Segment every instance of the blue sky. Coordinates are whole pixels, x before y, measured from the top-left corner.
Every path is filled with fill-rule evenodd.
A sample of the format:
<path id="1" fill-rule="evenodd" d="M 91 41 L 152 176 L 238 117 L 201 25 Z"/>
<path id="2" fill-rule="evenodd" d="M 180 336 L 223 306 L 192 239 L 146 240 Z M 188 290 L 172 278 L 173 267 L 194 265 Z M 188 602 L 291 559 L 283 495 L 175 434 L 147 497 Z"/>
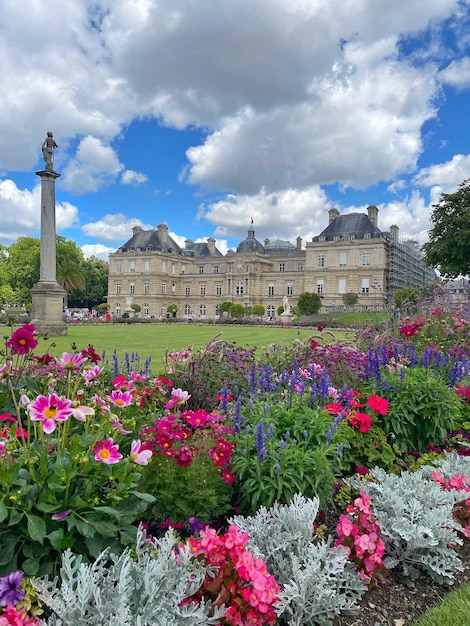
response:
<path id="1" fill-rule="evenodd" d="M 222 253 L 245 237 L 252 217 L 257 239 L 308 240 L 327 226 L 329 209 L 336 206 L 341 212 L 364 211 L 370 203 L 379 206 L 379 226 L 384 230 L 397 223 L 401 236 L 426 242 L 431 207 L 442 192 L 451 192 L 470 175 L 470 1 L 464 0 L 220 0 L 47 0 L 0 0 L 0 216 L 0 242 L 7 246 L 21 236 L 39 236 L 40 190 L 36 171 L 43 168 L 41 145 L 47 131 L 52 131 L 59 146 L 55 158 L 58 233 L 77 242 L 87 255 L 105 257 L 129 238 L 134 224 L 148 229 L 165 222 L 175 240 L 215 238 Z"/>

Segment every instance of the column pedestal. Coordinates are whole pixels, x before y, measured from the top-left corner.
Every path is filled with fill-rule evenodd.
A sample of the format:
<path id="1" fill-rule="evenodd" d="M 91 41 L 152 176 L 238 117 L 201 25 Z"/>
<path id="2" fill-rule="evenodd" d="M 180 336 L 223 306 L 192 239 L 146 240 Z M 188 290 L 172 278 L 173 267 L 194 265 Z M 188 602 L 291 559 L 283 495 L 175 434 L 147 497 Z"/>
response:
<path id="1" fill-rule="evenodd" d="M 33 286 L 30 291 L 32 298 L 32 322 L 40 334 L 46 334 L 50 336 L 64 336 L 68 334 L 68 329 L 67 325 L 62 319 L 64 297 L 66 293 L 64 289 L 57 283 L 48 283 L 40 281 Z"/>

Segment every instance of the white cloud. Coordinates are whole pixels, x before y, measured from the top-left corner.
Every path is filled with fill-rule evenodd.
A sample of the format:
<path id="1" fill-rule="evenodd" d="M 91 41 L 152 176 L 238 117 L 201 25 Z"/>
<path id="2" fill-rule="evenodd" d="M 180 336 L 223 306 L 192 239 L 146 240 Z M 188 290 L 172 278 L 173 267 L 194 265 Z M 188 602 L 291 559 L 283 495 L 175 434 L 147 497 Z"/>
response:
<path id="1" fill-rule="evenodd" d="M 63 170 L 64 179 L 62 185 L 65 190 L 77 194 L 83 194 L 92 191 L 97 191 L 101 188 L 111 185 L 123 168 L 115 152 L 110 146 L 105 145 L 99 138 L 88 136 L 81 140 L 77 149 L 75 158 L 71 159 Z"/>
<path id="2" fill-rule="evenodd" d="M 315 186 L 300 190 L 290 188 L 274 193 L 268 193 L 264 190 L 254 195 L 228 195 L 223 200 L 207 205 L 201 205 L 199 211 L 199 218 L 203 218 L 216 226 L 215 235 L 223 238 L 229 232 L 231 237 L 241 239 L 245 238 L 252 219 L 257 238 L 295 240 L 297 236 L 310 238 L 324 228 L 324 223 L 326 212 L 332 206 L 323 190 Z"/>
<path id="3" fill-rule="evenodd" d="M 141 173 L 131 170 L 126 170 L 122 173 L 121 180 L 122 184 L 129 185 L 137 185 L 145 182 L 149 179 L 145 174 Z"/>
<path id="4" fill-rule="evenodd" d="M 149 230 L 156 227 L 144 224 L 140 219 L 134 218 L 130 218 L 121 213 L 118 214 L 105 214 L 102 219 L 95 222 L 89 223 L 82 226 L 82 231 L 87 235 L 105 241 L 125 242 L 131 238 L 132 234 L 132 227 L 139 226 L 145 230 Z"/>
<path id="5" fill-rule="evenodd" d="M 9 179 L 2 179 L 0 183 L 0 212 L 2 216 L 0 227 L 0 240 L 8 244 L 22 236 L 38 236 L 40 231 L 41 207 L 41 188 L 39 184 L 31 190 L 18 188 L 15 182 Z M 56 204 L 56 228 L 59 233 L 68 228 L 78 223 L 78 208 L 67 202 L 60 203 Z"/>
<path id="6" fill-rule="evenodd" d="M 99 259 L 101 259 L 107 262 L 109 261 L 109 254 L 115 252 L 116 248 L 106 246 L 102 244 L 86 244 L 81 246 L 81 249 L 84 255 L 87 259 L 93 256 Z"/>
<path id="7" fill-rule="evenodd" d="M 446 192 L 454 191 L 463 180 L 469 178 L 470 166 L 470 155 L 456 154 L 451 160 L 444 163 L 439 163 L 423 169 L 418 173 L 414 179 L 415 184 L 429 187 L 438 185 Z"/>
<path id="8" fill-rule="evenodd" d="M 447 68 L 440 72 L 440 77 L 441 81 L 457 88 L 466 88 L 470 87 L 470 57 L 466 57 L 457 61 L 452 61 L 447 67 Z"/>

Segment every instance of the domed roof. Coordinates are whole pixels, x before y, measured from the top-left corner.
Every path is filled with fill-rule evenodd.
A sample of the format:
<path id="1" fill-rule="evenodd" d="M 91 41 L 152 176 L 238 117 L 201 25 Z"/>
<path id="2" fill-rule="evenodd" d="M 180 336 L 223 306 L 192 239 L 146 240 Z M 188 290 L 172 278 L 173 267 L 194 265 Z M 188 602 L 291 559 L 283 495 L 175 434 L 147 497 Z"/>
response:
<path id="1" fill-rule="evenodd" d="M 260 253 L 264 254 L 265 252 L 264 246 L 259 241 L 255 239 L 255 232 L 251 227 L 248 231 L 248 235 L 246 239 L 241 242 L 237 247 L 237 253 Z"/>

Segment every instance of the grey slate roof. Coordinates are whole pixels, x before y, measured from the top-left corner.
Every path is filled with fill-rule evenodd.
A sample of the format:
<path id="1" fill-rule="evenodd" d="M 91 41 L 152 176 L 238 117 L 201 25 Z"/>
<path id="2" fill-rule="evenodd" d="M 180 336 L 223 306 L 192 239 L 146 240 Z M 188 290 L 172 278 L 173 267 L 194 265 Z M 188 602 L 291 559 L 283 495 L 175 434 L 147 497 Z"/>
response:
<path id="1" fill-rule="evenodd" d="M 208 244 L 205 242 L 200 242 L 196 243 L 192 242 L 190 246 L 182 250 L 182 255 L 193 258 L 202 258 L 218 256 L 223 256 L 221 252 L 216 248 L 215 251 L 215 255 L 211 253 Z"/>
<path id="2" fill-rule="evenodd" d="M 237 247 L 237 253 L 259 253 L 264 254 L 265 250 L 264 246 L 259 241 L 255 239 L 255 232 L 251 227 L 248 231 L 248 235 L 246 239 L 241 242 Z"/>
<path id="3" fill-rule="evenodd" d="M 171 252 L 181 254 L 181 249 L 175 241 L 169 236 L 166 237 L 166 241 L 163 241 L 155 229 L 147 231 L 143 230 L 139 230 L 124 244 L 118 249 L 118 252 L 137 251 L 150 251 Z"/>
<path id="4" fill-rule="evenodd" d="M 376 238 L 383 237 L 387 234 L 373 225 L 367 214 L 361 213 L 350 213 L 337 216 L 318 236 L 313 237 L 311 241 L 334 241 L 335 239 L 342 238 L 364 239 L 366 234 L 369 233 L 370 238 Z"/>

